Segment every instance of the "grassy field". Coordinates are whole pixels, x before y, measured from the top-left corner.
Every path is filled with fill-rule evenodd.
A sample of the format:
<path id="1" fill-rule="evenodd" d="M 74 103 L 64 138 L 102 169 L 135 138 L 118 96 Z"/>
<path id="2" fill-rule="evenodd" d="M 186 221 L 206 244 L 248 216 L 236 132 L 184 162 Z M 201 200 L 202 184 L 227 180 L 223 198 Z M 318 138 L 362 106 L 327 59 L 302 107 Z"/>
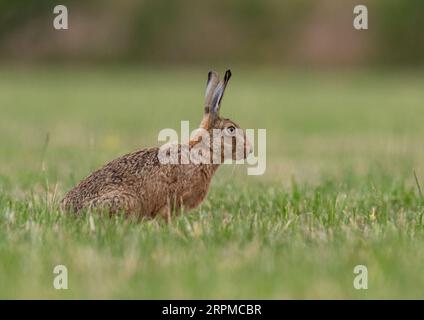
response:
<path id="1" fill-rule="evenodd" d="M 57 208 L 60 197 L 80 179 L 107 161 L 132 150 L 157 144 L 157 133 L 164 128 L 180 129 L 180 120 L 189 120 L 193 129 L 201 117 L 206 70 L 172 71 L 145 69 L 46 69 L 16 70 L 1 68 L 0 78 L 0 298 L 350 298 L 359 299 L 382 298 L 424 298 L 424 233 L 423 214 L 424 202 L 413 174 L 414 170 L 424 189 L 424 107 L 424 75 L 419 73 L 381 72 L 303 72 L 236 69 L 223 102 L 222 113 L 246 128 L 267 128 L 267 172 L 262 176 L 246 176 L 246 166 L 223 166 L 216 175 L 207 199 L 199 208 L 174 219 L 168 224 L 158 219 L 140 223 L 120 218 L 61 215 Z M 355 290 L 352 285 L 355 265 L 366 265 L 368 269 L 368 290 Z M 53 268 L 60 263 L 68 268 L 69 290 L 55 290 Z"/>

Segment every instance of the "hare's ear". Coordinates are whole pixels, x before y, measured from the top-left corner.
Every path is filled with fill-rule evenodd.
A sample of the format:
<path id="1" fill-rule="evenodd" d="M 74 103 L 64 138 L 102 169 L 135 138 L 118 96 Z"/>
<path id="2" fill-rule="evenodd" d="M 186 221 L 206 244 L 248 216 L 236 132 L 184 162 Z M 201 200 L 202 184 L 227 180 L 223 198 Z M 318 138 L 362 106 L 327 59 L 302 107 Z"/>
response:
<path id="1" fill-rule="evenodd" d="M 212 104 L 211 102 L 212 107 L 210 112 L 215 116 L 219 115 L 219 111 L 222 99 L 223 96 L 228 82 L 232 75 L 230 70 L 227 70 L 224 77 L 224 80 L 219 83 L 215 89 L 212 99 Z"/>
<path id="2" fill-rule="evenodd" d="M 214 71 L 209 71 L 208 76 L 206 89 L 205 96 L 205 109 L 204 111 L 205 115 L 210 113 L 212 106 L 212 102 L 213 94 L 219 82 L 219 78 L 218 74 Z"/>

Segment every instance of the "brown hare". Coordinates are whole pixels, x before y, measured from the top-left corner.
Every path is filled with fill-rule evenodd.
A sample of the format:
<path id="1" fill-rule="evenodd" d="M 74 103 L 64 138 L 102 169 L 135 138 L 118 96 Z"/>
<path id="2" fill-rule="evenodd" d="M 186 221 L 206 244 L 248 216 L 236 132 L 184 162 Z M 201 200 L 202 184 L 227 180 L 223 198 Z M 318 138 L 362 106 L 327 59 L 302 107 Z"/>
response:
<path id="1" fill-rule="evenodd" d="M 212 71 L 208 72 L 208 76 L 205 99 L 204 115 L 199 127 L 206 135 L 194 134 L 188 144 L 174 144 L 179 161 L 183 158 L 182 150 L 193 151 L 196 147 L 198 154 L 205 156 L 209 161 L 177 163 L 164 163 L 159 159 L 160 149 L 156 147 L 143 149 L 123 156 L 110 162 L 84 179 L 75 187 L 69 191 L 61 202 L 61 206 L 64 211 L 99 210 L 114 213 L 123 212 L 128 215 L 135 215 L 139 217 L 153 217 L 159 214 L 167 217 L 183 208 L 191 209 L 199 205 L 206 196 L 212 177 L 218 168 L 219 163 L 227 159 L 238 160 L 245 158 L 251 151 L 251 145 L 243 131 L 232 121 L 218 116 L 223 95 L 232 72 L 227 70 L 224 78 L 221 82 L 217 73 Z M 218 140 L 212 140 L 212 136 L 217 132 L 221 132 Z M 219 161 L 213 161 L 212 157 L 217 154 L 217 147 Z M 214 143 L 206 143 L 208 140 Z"/>

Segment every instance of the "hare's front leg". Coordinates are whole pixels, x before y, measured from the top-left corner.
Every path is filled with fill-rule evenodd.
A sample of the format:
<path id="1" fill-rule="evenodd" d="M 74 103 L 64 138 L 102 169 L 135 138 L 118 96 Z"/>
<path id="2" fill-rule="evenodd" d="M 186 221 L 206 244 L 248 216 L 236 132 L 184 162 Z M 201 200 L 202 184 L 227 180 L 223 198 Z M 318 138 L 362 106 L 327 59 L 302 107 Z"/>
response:
<path id="1" fill-rule="evenodd" d="M 166 204 L 161 207 L 158 211 L 152 215 L 155 216 L 159 216 L 165 219 L 169 222 L 170 222 L 172 216 L 176 216 L 180 214 L 182 212 L 183 208 L 183 201 L 181 197 L 173 196 L 171 198 L 167 197 Z"/>
<path id="2" fill-rule="evenodd" d="M 123 212 L 128 215 L 133 214 L 138 214 L 140 210 L 139 204 L 135 195 L 131 193 L 118 190 L 113 190 L 115 191 L 110 191 L 90 201 L 88 207 L 95 210 L 106 211 L 112 214 Z"/>
<path id="3" fill-rule="evenodd" d="M 197 207 L 201 202 L 204 198 L 208 190 L 201 189 L 196 191 L 191 190 L 185 193 L 181 196 L 175 196 L 168 198 L 166 204 L 159 209 L 155 215 L 160 216 L 164 218 L 169 222 L 172 216 L 176 216 L 180 214 L 186 209 L 191 209 Z"/>
<path id="4" fill-rule="evenodd" d="M 188 209 L 192 209 L 197 207 L 203 200 L 207 194 L 208 188 L 207 186 L 199 186 L 195 188 L 193 188 L 182 196 L 182 206 Z"/>

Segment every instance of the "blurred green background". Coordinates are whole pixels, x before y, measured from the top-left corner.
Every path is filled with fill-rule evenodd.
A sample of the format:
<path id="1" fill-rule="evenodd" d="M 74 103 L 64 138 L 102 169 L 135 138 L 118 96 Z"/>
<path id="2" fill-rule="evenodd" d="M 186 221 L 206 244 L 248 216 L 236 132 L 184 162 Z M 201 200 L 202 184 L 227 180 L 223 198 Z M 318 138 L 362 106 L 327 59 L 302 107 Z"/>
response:
<path id="1" fill-rule="evenodd" d="M 424 43 L 422 39 L 424 4 L 421 0 L 368 0 L 364 1 L 308 0 L 289 1 L 269 0 L 253 0 L 203 1 L 190 0 L 170 1 L 164 0 L 82 1 L 24 0 L 20 1 L 2 0 L 0 4 L 0 57 L 8 61 L 33 63 L 38 62 L 67 62 L 114 63 L 120 65 L 124 63 L 209 66 L 221 63 L 228 65 L 246 64 L 251 65 L 303 65 L 323 66 L 364 65 L 407 66 L 422 65 L 424 61 Z M 352 29 L 353 7 L 358 4 L 366 4 L 369 10 L 369 30 L 360 32 Z M 53 6 L 63 4 L 68 7 L 70 29 L 66 31 L 57 31 L 52 28 Z"/>
<path id="2" fill-rule="evenodd" d="M 100 1 L 0 0 L 0 298 L 423 298 L 424 200 L 417 184 L 424 186 L 423 118 L 424 2 L 420 0 L 331 1 L 327 0 L 273 1 L 269 0 L 183 1 L 147 0 Z M 267 129 L 267 170 L 264 176 L 246 176 L 246 166 L 222 166 L 215 176 L 208 197 L 200 207 L 167 223 L 157 220 L 138 223 L 117 218 L 63 215 L 57 209 L 58 200 L 79 180 L 109 160 L 136 149 L 159 144 L 156 136 L 162 128 L 180 129 L 180 120 L 189 120 L 192 130 L 201 118 L 207 70 L 223 71 L 230 66 L 234 72 L 223 102 L 222 113 L 246 128 Z M 369 31 L 353 30 L 353 6 L 366 3 L 369 10 Z M 66 4 L 69 11 L 69 30 L 59 32 L 52 27 L 54 5 Z M 65 264 L 69 270 L 69 290 L 59 292 L 52 287 L 54 265 Z M 359 263 L 369 267 L 369 290 L 354 290 L 352 269 Z"/>

